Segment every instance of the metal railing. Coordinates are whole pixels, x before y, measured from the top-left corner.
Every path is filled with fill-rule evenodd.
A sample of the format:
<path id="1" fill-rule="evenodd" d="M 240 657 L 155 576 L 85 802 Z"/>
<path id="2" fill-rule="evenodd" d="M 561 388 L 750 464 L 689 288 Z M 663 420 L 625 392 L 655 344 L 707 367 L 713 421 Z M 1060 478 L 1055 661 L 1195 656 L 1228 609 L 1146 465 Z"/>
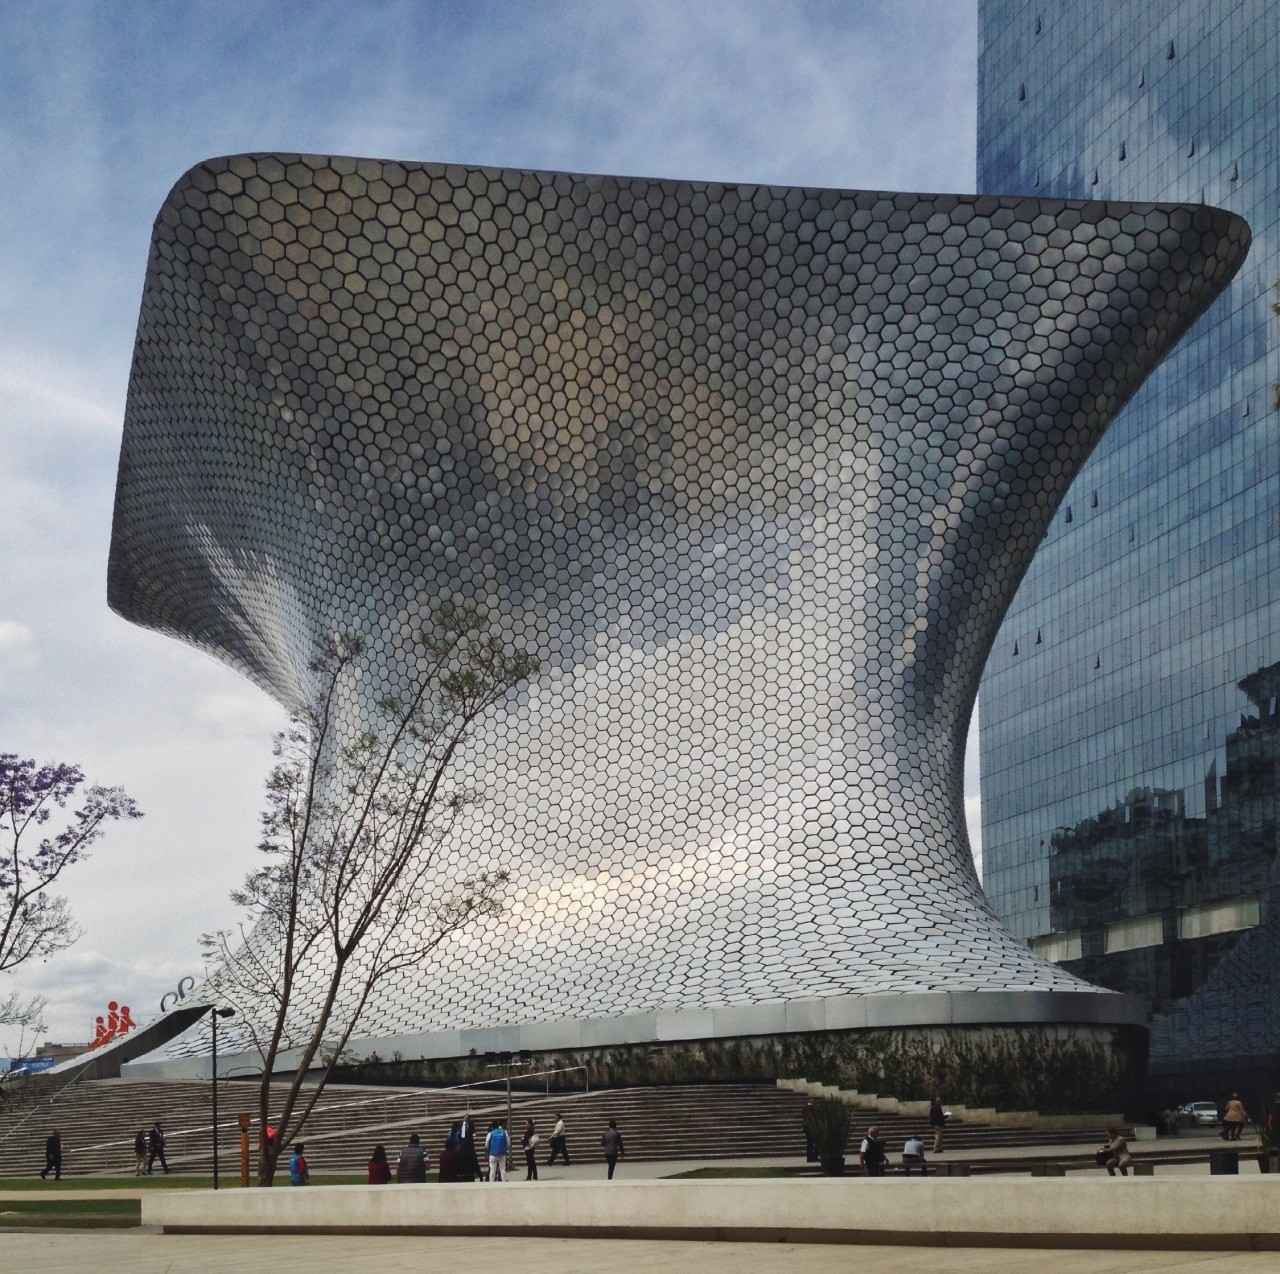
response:
<path id="1" fill-rule="evenodd" d="M 423 1116 L 429 1118 L 431 1113 L 431 1100 L 436 1095 L 486 1087 L 503 1083 L 505 1087 L 508 1127 L 512 1118 L 512 1080 L 525 1080 L 545 1077 L 545 1094 L 530 1094 L 531 1097 L 550 1098 L 550 1079 L 551 1075 L 583 1072 L 584 1095 L 590 1095 L 589 1067 L 585 1065 L 575 1065 L 533 1072 L 510 1073 L 489 1079 L 429 1089 Z"/>
<path id="2" fill-rule="evenodd" d="M 62 1087 L 51 1088 L 44 1094 L 37 1092 L 33 1093 L 30 1108 L 9 1128 L 0 1137 L 0 1147 L 28 1123 L 38 1112 L 51 1110 L 59 1100 L 73 1087 L 79 1083 L 85 1072 L 96 1058 L 73 1072 Z M 37 1074 L 28 1077 L 28 1081 L 39 1079 L 41 1075 Z"/>

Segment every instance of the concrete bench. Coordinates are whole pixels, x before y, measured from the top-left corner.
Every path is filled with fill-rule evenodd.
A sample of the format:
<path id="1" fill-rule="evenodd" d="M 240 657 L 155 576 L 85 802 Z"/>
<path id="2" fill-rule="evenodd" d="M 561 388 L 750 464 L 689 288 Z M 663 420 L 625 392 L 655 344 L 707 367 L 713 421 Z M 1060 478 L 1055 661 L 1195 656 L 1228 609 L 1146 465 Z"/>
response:
<path id="1" fill-rule="evenodd" d="M 1250 1250 L 1280 1251 L 1280 1176 L 1260 1174 L 1242 1177 L 1084 1178 L 977 1177 L 962 1181 L 933 1175 L 908 1184 L 902 1179 L 785 1178 L 514 1183 L 503 1185 L 318 1186 L 143 1193 L 142 1222 L 170 1233 L 373 1234 L 453 1234 L 886 1244 L 984 1246 Z"/>

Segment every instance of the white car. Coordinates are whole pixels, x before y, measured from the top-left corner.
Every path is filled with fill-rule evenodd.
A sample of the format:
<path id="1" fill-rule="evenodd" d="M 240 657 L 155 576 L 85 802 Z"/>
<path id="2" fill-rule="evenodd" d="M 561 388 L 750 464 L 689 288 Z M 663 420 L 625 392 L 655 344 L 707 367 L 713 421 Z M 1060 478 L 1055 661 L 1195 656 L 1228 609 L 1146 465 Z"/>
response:
<path id="1" fill-rule="evenodd" d="M 1200 1101 L 1186 1104 L 1181 1109 L 1181 1113 L 1188 1117 L 1193 1124 L 1200 1126 L 1214 1126 L 1219 1122 L 1218 1109 L 1217 1103 L 1209 1101 Z"/>

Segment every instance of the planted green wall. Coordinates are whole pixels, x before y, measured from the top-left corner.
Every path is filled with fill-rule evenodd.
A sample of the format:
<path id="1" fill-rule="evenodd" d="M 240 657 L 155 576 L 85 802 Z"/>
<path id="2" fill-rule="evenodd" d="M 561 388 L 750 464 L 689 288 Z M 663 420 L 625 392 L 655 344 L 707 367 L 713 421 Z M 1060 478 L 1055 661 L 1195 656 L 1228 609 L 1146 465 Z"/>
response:
<path id="1" fill-rule="evenodd" d="M 927 1098 L 936 1090 L 949 1103 L 1056 1113 L 1121 1111 L 1135 1106 L 1146 1065 L 1146 1031 L 1134 1027 L 1063 1026 L 1018 1028 L 968 1027 L 835 1031 L 581 1049 L 532 1054 L 528 1071 L 587 1064 L 592 1087 L 718 1082 L 771 1082 L 778 1078 L 799 1077 L 906 1100 Z M 335 1078 L 355 1083 L 445 1085 L 494 1078 L 494 1056 L 417 1060 L 396 1057 L 343 1067 Z M 581 1089 L 582 1074 L 552 1077 L 552 1089 Z"/>

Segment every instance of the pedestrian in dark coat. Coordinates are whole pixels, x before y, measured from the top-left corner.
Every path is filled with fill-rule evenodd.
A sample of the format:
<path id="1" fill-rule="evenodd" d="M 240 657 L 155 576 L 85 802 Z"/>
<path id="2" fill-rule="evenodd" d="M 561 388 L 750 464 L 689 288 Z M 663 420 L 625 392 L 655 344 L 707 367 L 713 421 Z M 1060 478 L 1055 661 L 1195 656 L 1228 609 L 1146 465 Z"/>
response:
<path id="1" fill-rule="evenodd" d="M 618 1160 L 625 1157 L 625 1149 L 622 1136 L 617 1127 L 616 1121 L 610 1120 L 607 1129 L 600 1139 L 608 1167 L 607 1176 L 609 1180 L 613 1179 Z"/>
<path id="2" fill-rule="evenodd" d="M 526 1181 L 538 1180 L 538 1172 L 536 1158 L 536 1148 L 541 1140 L 535 1130 L 535 1122 L 530 1118 L 523 1133 L 522 1142 L 526 1164 Z"/>
<path id="3" fill-rule="evenodd" d="M 55 1175 L 55 1180 L 60 1180 L 62 1169 L 62 1149 L 60 1133 L 54 1129 L 46 1141 L 46 1164 L 40 1175 L 42 1179 L 47 1179 L 47 1174 L 52 1171 Z"/>
<path id="4" fill-rule="evenodd" d="M 479 1167 L 475 1139 L 475 1126 L 474 1121 L 468 1112 L 461 1122 L 458 1129 L 460 1155 L 459 1166 L 459 1178 L 468 1181 L 475 1181 L 479 1176 Z"/>
<path id="5" fill-rule="evenodd" d="M 147 1176 L 152 1174 L 154 1163 L 158 1157 L 166 1176 L 169 1172 L 165 1155 L 165 1136 L 161 1122 L 157 1120 L 154 1124 L 148 1136 L 148 1155 L 146 1171 Z"/>

